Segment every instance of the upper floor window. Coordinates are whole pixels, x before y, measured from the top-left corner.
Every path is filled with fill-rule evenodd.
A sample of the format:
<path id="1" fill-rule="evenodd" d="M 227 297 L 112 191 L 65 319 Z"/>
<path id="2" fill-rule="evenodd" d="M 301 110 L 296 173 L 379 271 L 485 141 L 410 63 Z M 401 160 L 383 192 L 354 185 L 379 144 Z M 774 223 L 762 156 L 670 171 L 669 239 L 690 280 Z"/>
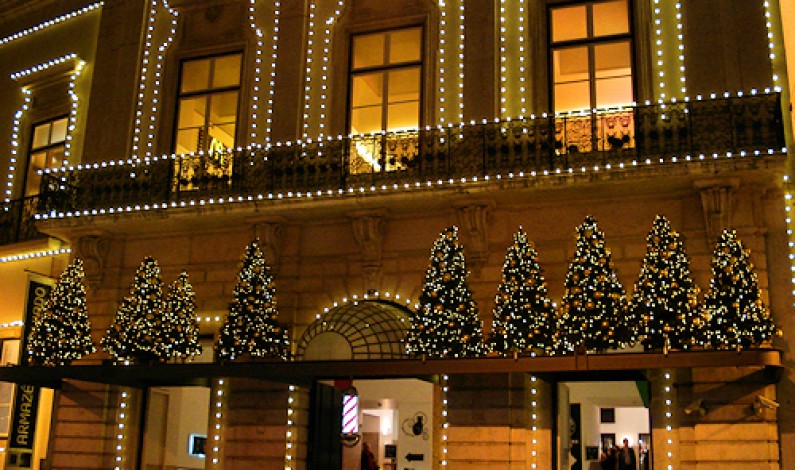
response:
<path id="1" fill-rule="evenodd" d="M 39 195 L 41 180 L 40 170 L 59 167 L 63 164 L 68 124 L 68 117 L 61 117 L 35 125 L 32 130 L 32 137 L 28 161 L 25 185 L 25 197 Z"/>
<path id="2" fill-rule="evenodd" d="M 557 112 L 610 107 L 630 104 L 634 101 L 632 55 L 632 38 L 630 28 L 629 0 L 607 0 L 550 7 L 551 49 L 554 110 Z"/>
<path id="3" fill-rule="evenodd" d="M 422 69 L 422 29 L 418 27 L 408 28 L 353 36 L 352 44 L 351 61 L 349 131 L 355 134 L 364 134 L 386 130 L 390 131 L 417 130 L 420 124 L 420 96 Z"/>
<path id="4" fill-rule="evenodd" d="M 187 153 L 201 151 L 217 151 L 235 147 L 235 139 L 240 90 L 242 55 L 240 53 L 186 61 L 182 62 L 178 106 L 177 129 L 174 149 L 174 153 Z"/>

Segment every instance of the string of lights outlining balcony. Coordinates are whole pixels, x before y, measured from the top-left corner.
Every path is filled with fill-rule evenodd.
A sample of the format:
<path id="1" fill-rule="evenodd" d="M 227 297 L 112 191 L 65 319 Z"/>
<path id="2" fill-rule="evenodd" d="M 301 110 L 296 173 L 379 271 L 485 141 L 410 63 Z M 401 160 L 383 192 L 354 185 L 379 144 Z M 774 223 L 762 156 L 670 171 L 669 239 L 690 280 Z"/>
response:
<path id="1" fill-rule="evenodd" d="M 265 35 L 262 29 L 257 24 L 256 11 L 257 0 L 250 0 L 249 11 L 249 24 L 255 35 L 257 44 L 255 55 L 254 83 L 252 87 L 252 99 L 250 119 L 250 138 L 252 144 L 257 141 L 259 135 L 258 130 L 258 124 L 260 104 L 260 96 L 263 80 L 263 68 L 262 63 L 264 52 L 264 44 L 263 39 Z M 278 54 L 278 48 L 280 25 L 280 18 L 281 2 L 276 0 L 273 4 L 274 8 L 271 41 L 271 56 L 269 75 L 267 82 L 268 95 L 266 112 L 266 125 L 264 141 L 269 144 L 271 140 L 273 107 L 275 91 L 276 65 Z"/>
<path id="2" fill-rule="evenodd" d="M 22 30 L 0 39 L 0 45 L 4 45 L 32 34 L 43 30 L 55 25 L 80 16 L 103 6 L 105 2 L 101 1 L 86 6 L 43 22 L 35 26 Z"/>
<path id="3" fill-rule="evenodd" d="M 72 252 L 71 248 L 59 248 L 61 249 L 44 250 L 0 257 L 0 263 L 14 262 L 45 257 L 50 257 L 65 254 L 69 254 Z"/>

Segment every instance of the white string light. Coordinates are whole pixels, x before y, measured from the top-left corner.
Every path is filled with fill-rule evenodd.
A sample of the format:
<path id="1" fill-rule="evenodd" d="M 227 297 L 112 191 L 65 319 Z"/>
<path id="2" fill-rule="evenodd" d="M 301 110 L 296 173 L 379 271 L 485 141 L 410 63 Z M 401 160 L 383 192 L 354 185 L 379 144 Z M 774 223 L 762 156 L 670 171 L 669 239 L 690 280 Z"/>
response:
<path id="1" fill-rule="evenodd" d="M 525 25 L 527 8 L 525 0 L 512 0 L 511 13 L 508 12 L 508 0 L 500 0 L 500 82 L 499 86 L 500 106 L 500 115 L 503 119 L 512 114 L 517 114 L 515 109 L 509 109 L 509 105 L 519 104 L 518 114 L 523 117 L 527 112 L 527 88 L 526 84 L 527 60 L 526 54 L 527 50 L 527 38 Z M 508 84 L 518 82 L 519 100 L 508 101 L 509 93 L 515 90 Z M 509 33 L 509 21 L 515 22 L 516 29 L 514 34 Z M 515 73 L 519 78 L 511 78 Z"/>
<path id="2" fill-rule="evenodd" d="M 663 384 L 663 397 L 665 401 L 665 432 L 664 437 L 666 441 L 665 454 L 667 458 L 667 470 L 674 470 L 673 459 L 674 442 L 673 439 L 673 425 L 672 425 L 674 417 L 673 390 L 673 382 L 670 371 L 667 370 L 663 372 L 665 380 Z"/>
<path id="3" fill-rule="evenodd" d="M 34 33 L 79 16 L 99 8 L 104 5 L 104 2 L 100 1 L 81 8 L 41 23 L 28 29 L 22 30 L 0 39 L 0 45 L 4 45 Z"/>
<path id="4" fill-rule="evenodd" d="M 174 39 L 178 22 L 178 12 L 170 7 L 167 0 L 161 0 L 165 10 L 171 15 L 169 29 L 165 39 L 156 49 L 153 45 L 156 21 L 158 15 L 157 4 L 158 0 L 152 0 L 147 23 L 144 52 L 140 74 L 139 91 L 137 97 L 136 112 L 132 152 L 136 160 L 140 158 L 141 145 L 145 146 L 145 157 L 151 157 L 153 153 L 155 130 L 157 118 L 163 64 L 166 51 Z M 154 76 L 153 85 L 149 85 L 150 73 L 150 65 L 153 61 Z M 146 97 L 148 87 L 151 91 L 151 96 L 147 107 L 145 107 Z M 144 122 L 146 120 L 146 136 L 142 138 Z M 154 61 L 151 56 L 155 53 Z"/>
<path id="5" fill-rule="evenodd" d="M 127 437 L 127 431 L 129 398 L 129 394 L 126 390 L 122 389 L 120 396 L 119 410 L 117 414 L 117 426 L 115 440 L 114 470 L 124 470 L 125 456 L 125 448 Z"/>
<path id="6" fill-rule="evenodd" d="M 65 137 L 64 150 L 64 159 L 62 164 L 68 166 L 71 154 L 73 138 L 73 134 L 76 127 L 79 104 L 79 98 L 76 92 L 76 80 L 80 75 L 85 65 L 85 62 L 81 60 L 77 60 L 74 72 L 70 75 L 68 87 L 68 92 L 71 103 L 70 115 L 69 113 L 67 132 Z"/>
<path id="7" fill-rule="evenodd" d="M 295 440 L 296 436 L 295 415 L 298 391 L 297 387 L 293 385 L 289 385 L 288 389 L 287 412 L 287 424 L 285 436 L 285 470 L 293 470 L 295 455 Z"/>
<path id="8" fill-rule="evenodd" d="M 534 469 L 538 468 L 538 399 L 537 376 L 530 376 L 531 386 L 531 433 L 531 468 Z"/>
<path id="9" fill-rule="evenodd" d="M 397 303 L 404 302 L 407 307 L 411 306 L 411 299 L 403 297 L 399 294 L 393 294 L 388 291 L 382 292 L 377 291 L 372 293 L 358 294 L 354 294 L 350 297 L 346 296 L 336 301 L 334 301 L 330 307 L 324 307 L 323 312 L 325 314 L 336 307 L 350 303 L 357 305 L 362 301 L 386 299 L 387 300 L 391 300 Z M 322 319 L 322 314 L 316 314 L 316 319 Z M 419 304 L 414 304 L 415 309 L 420 308 Z M 405 321 L 405 319 L 401 319 L 401 323 Z"/>
<path id="10" fill-rule="evenodd" d="M 448 416 L 449 379 L 449 377 L 445 373 L 441 378 L 441 386 L 442 390 L 441 403 L 441 415 L 440 419 L 441 429 L 441 450 L 442 454 L 441 459 L 441 465 L 445 468 L 448 464 L 448 431 L 449 427 Z"/>
<path id="11" fill-rule="evenodd" d="M 211 427 L 211 439 L 208 445 L 210 452 L 212 468 L 218 468 L 221 461 L 221 437 L 222 433 L 226 390 L 226 384 L 224 379 L 218 379 L 212 389 L 211 393 L 213 394 L 211 398 L 212 408 L 210 423 Z"/>
<path id="12" fill-rule="evenodd" d="M 15 321 L 0 323 L 0 329 L 15 328 L 16 328 L 20 327 L 24 325 L 24 322 L 20 320 L 15 320 Z"/>
<path id="13" fill-rule="evenodd" d="M 262 63 L 264 52 L 264 34 L 261 28 L 257 25 L 256 16 L 256 6 L 257 0 L 250 0 L 249 11 L 249 18 L 250 26 L 256 37 L 257 44 L 255 55 L 254 83 L 252 87 L 252 97 L 250 121 L 250 134 L 251 144 L 255 144 L 258 137 L 258 123 L 260 104 L 260 94 L 263 81 L 263 67 Z M 266 119 L 265 142 L 270 144 L 271 138 L 273 107 L 275 91 L 276 67 L 280 25 L 280 1 L 274 1 L 274 5 L 271 41 L 271 57 L 268 82 L 268 95 L 266 113 Z"/>
<path id="14" fill-rule="evenodd" d="M 24 115 L 28 110 L 31 104 L 32 99 L 31 92 L 28 88 L 22 88 L 23 99 L 23 103 L 18 111 L 14 115 L 12 123 L 11 146 L 9 168 L 7 176 L 5 195 L 4 202 L 9 203 L 13 194 L 14 179 L 19 158 L 20 147 L 21 121 Z"/>
<path id="15" fill-rule="evenodd" d="M 6 256 L 0 257 L 0 263 L 12 262 L 45 257 L 50 257 L 65 254 L 69 254 L 72 252 L 71 248 L 62 248 L 58 249 L 39 251 Z"/>
<path id="16" fill-rule="evenodd" d="M 778 72 L 779 67 L 778 66 L 780 61 L 777 58 L 777 49 L 774 32 L 774 24 L 772 18 L 773 14 L 771 2 L 769 0 L 765 0 L 764 3 L 766 29 L 767 27 L 769 57 L 771 62 L 771 67 L 773 71 L 772 77 L 774 90 L 778 92 L 782 90 L 781 83 L 781 78 Z"/>
<path id="17" fill-rule="evenodd" d="M 78 57 L 74 52 L 63 56 L 52 59 L 48 61 L 11 74 L 10 78 L 14 80 L 37 73 L 38 72 L 46 70 L 54 66 L 74 60 Z"/>

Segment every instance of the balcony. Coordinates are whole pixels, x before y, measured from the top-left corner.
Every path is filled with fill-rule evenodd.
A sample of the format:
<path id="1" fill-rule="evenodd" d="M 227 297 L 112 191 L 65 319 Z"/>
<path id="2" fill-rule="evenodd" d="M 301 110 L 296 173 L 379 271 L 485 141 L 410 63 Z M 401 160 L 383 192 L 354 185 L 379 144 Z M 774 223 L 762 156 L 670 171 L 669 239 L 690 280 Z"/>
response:
<path id="1" fill-rule="evenodd" d="M 561 169 L 611 165 L 649 159 L 747 152 L 752 157 L 755 151 L 781 150 L 785 144 L 779 94 L 757 94 L 695 101 L 635 106 L 618 111 L 582 115 L 550 116 L 427 129 L 418 131 L 350 137 L 202 155 L 172 156 L 130 162 L 107 162 L 74 169 L 48 171 L 43 179 L 42 212 L 55 214 L 139 206 L 176 206 L 185 202 L 214 198 L 245 198 L 264 194 L 334 192 L 354 187 L 389 186 L 429 181 L 491 176 L 522 172 L 529 174 Z"/>
<path id="2" fill-rule="evenodd" d="M 2 205 L 0 209 L 0 246 L 40 239 L 47 236 L 37 231 L 34 221 L 34 215 L 42 210 L 39 196 L 35 196 L 22 199 L 14 200 Z"/>

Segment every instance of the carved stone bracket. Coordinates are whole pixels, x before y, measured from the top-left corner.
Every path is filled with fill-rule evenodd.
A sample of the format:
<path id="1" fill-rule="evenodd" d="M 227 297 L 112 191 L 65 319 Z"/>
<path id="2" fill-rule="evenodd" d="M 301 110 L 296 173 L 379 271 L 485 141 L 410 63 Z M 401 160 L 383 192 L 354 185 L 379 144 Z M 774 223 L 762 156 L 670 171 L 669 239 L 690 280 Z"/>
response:
<path id="1" fill-rule="evenodd" d="M 254 236 L 260 241 L 260 247 L 264 252 L 267 262 L 271 267 L 274 273 L 278 272 L 283 245 L 283 241 L 285 226 L 285 219 L 276 217 L 275 218 L 261 219 L 254 222 Z"/>
<path id="2" fill-rule="evenodd" d="M 734 193 L 739 186 L 739 179 L 733 178 L 723 178 L 721 179 L 714 179 L 698 180 L 694 182 L 694 186 L 700 193 L 702 207 L 705 223 L 707 239 L 708 243 L 713 247 L 723 230 L 732 227 L 732 202 Z"/>
<path id="3" fill-rule="evenodd" d="M 386 223 L 385 220 L 387 213 L 385 210 L 372 210 L 368 211 L 358 211 L 349 214 L 355 239 L 358 245 L 361 254 L 367 289 L 377 289 L 380 284 L 383 250 L 383 241 Z"/>
<path id="4" fill-rule="evenodd" d="M 488 258 L 489 251 L 488 238 L 488 228 L 495 203 L 490 200 L 472 200 L 470 201 L 463 201 L 455 205 L 460 230 L 464 238 L 465 252 L 468 267 L 474 277 L 480 277 L 480 273 Z"/>
<path id="5" fill-rule="evenodd" d="M 76 256 L 83 260 L 86 281 L 88 282 L 89 286 L 96 289 L 101 285 L 103 278 L 104 268 L 110 243 L 109 239 L 103 234 L 86 234 L 78 238 L 75 245 L 76 249 Z"/>

